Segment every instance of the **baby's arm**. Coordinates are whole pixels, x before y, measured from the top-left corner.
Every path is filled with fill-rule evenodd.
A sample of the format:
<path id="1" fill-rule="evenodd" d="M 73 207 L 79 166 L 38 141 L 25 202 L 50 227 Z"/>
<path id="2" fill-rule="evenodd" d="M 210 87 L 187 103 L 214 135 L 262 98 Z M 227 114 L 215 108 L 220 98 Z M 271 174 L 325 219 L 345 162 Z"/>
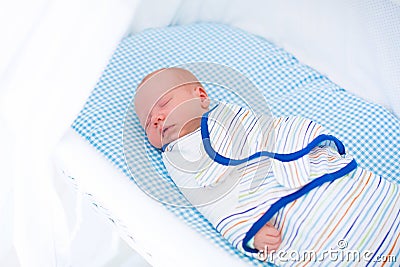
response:
<path id="1" fill-rule="evenodd" d="M 279 247 L 282 241 L 280 232 L 270 223 L 269 222 L 263 226 L 256 234 L 254 237 L 254 246 L 257 250 L 262 251 L 269 252 L 274 250 L 276 251 Z"/>

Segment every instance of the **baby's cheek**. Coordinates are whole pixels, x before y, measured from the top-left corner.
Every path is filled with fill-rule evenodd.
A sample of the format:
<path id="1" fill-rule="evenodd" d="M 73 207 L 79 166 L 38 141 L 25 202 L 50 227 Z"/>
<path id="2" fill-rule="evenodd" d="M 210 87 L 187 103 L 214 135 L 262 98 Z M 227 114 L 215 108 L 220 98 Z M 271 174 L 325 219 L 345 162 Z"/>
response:
<path id="1" fill-rule="evenodd" d="M 155 131 L 151 131 L 147 133 L 147 137 L 150 143 L 154 146 L 158 148 L 162 147 L 161 146 L 161 138 Z"/>

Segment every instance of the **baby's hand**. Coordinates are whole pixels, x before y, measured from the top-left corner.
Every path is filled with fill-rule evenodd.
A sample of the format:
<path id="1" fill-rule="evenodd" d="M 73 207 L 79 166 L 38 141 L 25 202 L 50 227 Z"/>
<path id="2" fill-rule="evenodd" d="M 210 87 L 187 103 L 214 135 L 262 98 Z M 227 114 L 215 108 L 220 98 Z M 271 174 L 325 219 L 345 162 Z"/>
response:
<path id="1" fill-rule="evenodd" d="M 254 238 L 254 246 L 257 250 L 262 251 L 269 252 L 273 250 L 277 250 L 282 242 L 280 232 L 269 222 L 263 226 L 256 234 Z"/>

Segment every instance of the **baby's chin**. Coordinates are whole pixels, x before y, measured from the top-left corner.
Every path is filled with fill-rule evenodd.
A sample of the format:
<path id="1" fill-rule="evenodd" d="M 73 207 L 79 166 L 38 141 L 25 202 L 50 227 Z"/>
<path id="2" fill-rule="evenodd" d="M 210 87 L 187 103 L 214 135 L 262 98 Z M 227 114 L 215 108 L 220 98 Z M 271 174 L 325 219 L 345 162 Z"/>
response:
<path id="1" fill-rule="evenodd" d="M 161 141 L 162 145 L 163 146 L 175 141 L 193 132 L 200 127 L 200 123 L 198 126 L 196 123 L 189 123 L 191 124 L 186 124 L 180 129 L 176 128 L 172 128 L 162 139 Z"/>
<path id="2" fill-rule="evenodd" d="M 164 146 L 180 138 L 181 136 L 178 134 L 181 132 L 176 131 L 176 132 L 171 130 L 171 132 L 170 132 L 164 136 L 162 138 L 160 144 L 161 142 L 162 146 Z"/>

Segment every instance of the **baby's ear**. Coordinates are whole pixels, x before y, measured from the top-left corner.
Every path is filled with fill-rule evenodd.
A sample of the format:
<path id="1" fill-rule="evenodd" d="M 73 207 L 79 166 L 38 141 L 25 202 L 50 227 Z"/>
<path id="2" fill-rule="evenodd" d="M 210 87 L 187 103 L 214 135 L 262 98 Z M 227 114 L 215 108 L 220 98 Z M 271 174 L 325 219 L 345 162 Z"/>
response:
<path id="1" fill-rule="evenodd" d="M 210 102 L 207 94 L 204 88 L 200 87 L 197 87 L 196 90 L 201 100 L 201 104 L 202 108 L 208 109 Z"/>

